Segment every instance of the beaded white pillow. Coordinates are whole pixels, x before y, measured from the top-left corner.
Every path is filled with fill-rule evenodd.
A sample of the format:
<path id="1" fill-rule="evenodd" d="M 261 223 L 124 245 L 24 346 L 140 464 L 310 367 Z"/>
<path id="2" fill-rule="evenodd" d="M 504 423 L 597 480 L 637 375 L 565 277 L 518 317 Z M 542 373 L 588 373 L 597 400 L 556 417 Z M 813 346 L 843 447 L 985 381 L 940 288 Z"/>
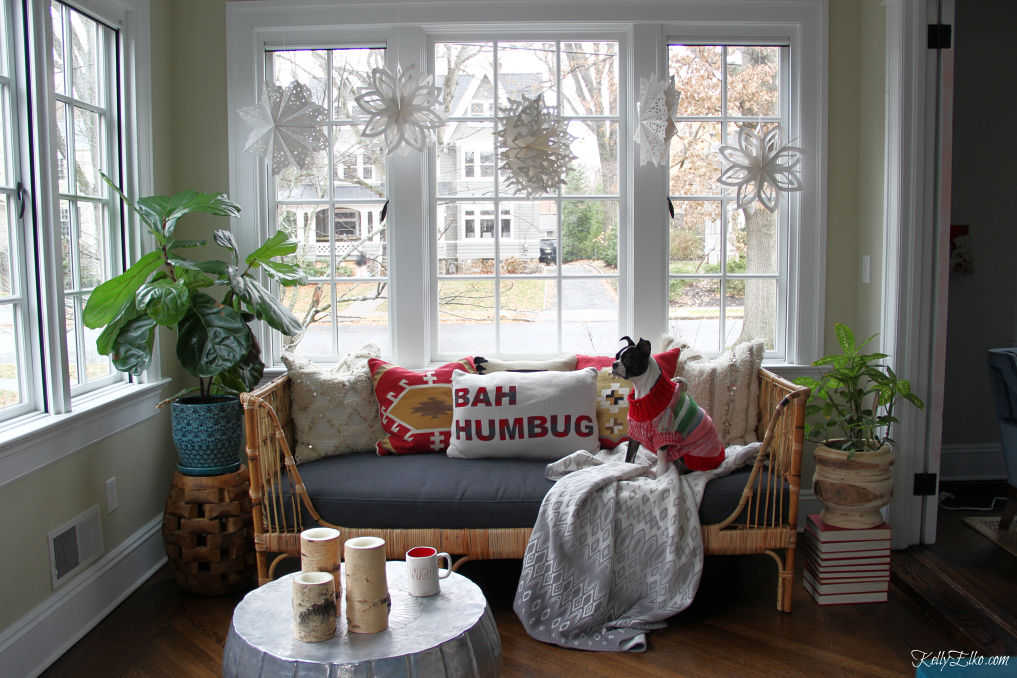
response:
<path id="1" fill-rule="evenodd" d="M 376 443 L 385 436 L 381 423 L 367 359 L 380 356 L 380 349 L 374 343 L 369 343 L 344 357 L 332 370 L 323 370 L 314 363 L 290 354 L 283 354 L 282 360 L 286 366 L 291 380 L 291 407 L 296 441 L 293 452 L 295 460 L 300 463 L 326 457 L 374 450 Z"/>
<path id="2" fill-rule="evenodd" d="M 690 395 L 711 417 L 725 446 L 736 444 L 743 445 L 757 440 L 756 428 L 758 421 L 758 375 L 766 343 L 762 339 L 739 344 L 715 359 L 706 358 L 691 348 L 684 347 L 679 358 L 676 375 L 685 379 Z"/>

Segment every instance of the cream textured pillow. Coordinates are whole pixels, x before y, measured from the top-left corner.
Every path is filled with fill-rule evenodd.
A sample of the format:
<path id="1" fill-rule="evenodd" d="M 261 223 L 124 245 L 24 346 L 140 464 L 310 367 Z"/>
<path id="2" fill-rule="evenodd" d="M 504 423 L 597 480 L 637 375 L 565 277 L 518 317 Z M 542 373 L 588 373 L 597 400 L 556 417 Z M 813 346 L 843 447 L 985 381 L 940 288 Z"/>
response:
<path id="1" fill-rule="evenodd" d="M 757 440 L 756 429 L 758 418 L 758 375 L 764 353 L 765 343 L 762 339 L 737 345 L 717 358 L 709 359 L 689 348 L 683 349 L 679 358 L 676 375 L 686 380 L 689 394 L 712 418 L 724 445 L 745 444 Z"/>
<path id="2" fill-rule="evenodd" d="M 385 436 L 381 423 L 367 359 L 380 355 L 380 349 L 372 342 L 345 356 L 332 370 L 323 370 L 314 363 L 290 354 L 283 354 L 282 360 L 286 366 L 291 380 L 291 404 L 295 435 L 294 458 L 299 463 L 326 457 L 373 450 L 377 442 Z"/>
<path id="3" fill-rule="evenodd" d="M 576 355 L 572 354 L 544 360 L 503 360 L 495 358 L 474 357 L 474 362 L 478 374 L 487 374 L 506 371 L 519 372 L 558 371 L 572 371 L 576 369 Z"/>
<path id="4" fill-rule="evenodd" d="M 452 374 L 453 418 L 448 457 L 462 459 L 493 458 L 521 458 L 556 460 L 578 450 L 593 452 L 599 449 L 596 410 L 596 395 L 597 371 L 594 367 L 582 370 L 566 372 L 499 372 L 488 375 L 478 375 L 457 371 Z"/>

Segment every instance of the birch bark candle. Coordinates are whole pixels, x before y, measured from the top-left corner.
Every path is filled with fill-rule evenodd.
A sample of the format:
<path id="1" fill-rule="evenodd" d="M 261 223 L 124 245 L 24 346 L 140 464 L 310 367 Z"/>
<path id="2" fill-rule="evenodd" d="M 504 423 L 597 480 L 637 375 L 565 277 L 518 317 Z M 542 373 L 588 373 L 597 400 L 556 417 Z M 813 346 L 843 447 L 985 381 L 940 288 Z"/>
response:
<path id="1" fill-rule="evenodd" d="M 359 633 L 373 633 L 385 630 L 388 626 L 388 619 L 391 603 L 387 587 L 385 541 L 378 537 L 358 537 L 346 541 L 344 550 L 346 579 L 345 586 L 347 627 L 350 632 Z"/>
<path id="2" fill-rule="evenodd" d="M 332 575 L 334 580 L 336 598 L 338 599 L 342 591 L 342 586 L 340 570 L 340 531 L 335 529 L 318 527 L 305 530 L 300 534 L 301 571 L 306 572 L 326 572 Z"/>
<path id="3" fill-rule="evenodd" d="M 321 642 L 333 638 L 336 632 L 337 609 L 334 584 L 334 580 L 331 574 L 326 572 L 302 572 L 295 575 L 293 581 L 292 599 L 294 636 L 297 640 L 305 642 Z"/>

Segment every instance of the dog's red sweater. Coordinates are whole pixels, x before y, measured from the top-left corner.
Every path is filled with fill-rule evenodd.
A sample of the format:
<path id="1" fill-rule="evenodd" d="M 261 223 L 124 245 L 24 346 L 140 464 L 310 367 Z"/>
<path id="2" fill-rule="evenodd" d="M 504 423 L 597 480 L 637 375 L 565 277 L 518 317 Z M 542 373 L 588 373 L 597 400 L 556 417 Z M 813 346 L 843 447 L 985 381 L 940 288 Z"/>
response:
<path id="1" fill-rule="evenodd" d="M 630 393 L 628 397 L 629 406 L 628 415 L 629 420 L 628 435 L 653 452 L 665 447 L 669 463 L 680 458 L 693 471 L 714 469 L 723 461 L 725 452 L 712 420 L 681 387 L 679 382 L 660 377 L 648 393 L 637 399 Z"/>

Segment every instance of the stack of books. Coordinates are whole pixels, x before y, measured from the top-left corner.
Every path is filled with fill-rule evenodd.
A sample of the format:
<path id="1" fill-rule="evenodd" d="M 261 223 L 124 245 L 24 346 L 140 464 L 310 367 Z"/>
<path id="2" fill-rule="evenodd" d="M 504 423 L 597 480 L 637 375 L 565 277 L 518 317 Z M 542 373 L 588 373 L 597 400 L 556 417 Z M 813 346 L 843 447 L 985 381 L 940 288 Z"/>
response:
<path id="1" fill-rule="evenodd" d="M 805 587 L 820 604 L 885 602 L 887 598 L 890 563 L 890 526 L 885 523 L 877 527 L 864 529 L 850 529 L 831 526 L 824 523 L 818 515 L 808 515 L 804 537 L 805 559 L 803 577 Z"/>

